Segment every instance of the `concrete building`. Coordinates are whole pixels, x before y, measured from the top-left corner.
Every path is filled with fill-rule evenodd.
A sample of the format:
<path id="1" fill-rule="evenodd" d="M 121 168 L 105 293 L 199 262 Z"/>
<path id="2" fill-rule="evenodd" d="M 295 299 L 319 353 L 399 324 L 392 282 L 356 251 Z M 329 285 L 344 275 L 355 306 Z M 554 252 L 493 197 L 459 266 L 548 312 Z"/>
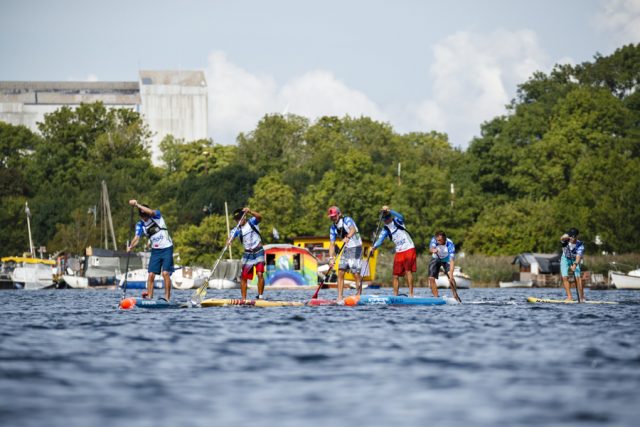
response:
<path id="1" fill-rule="evenodd" d="M 15 125 L 23 125 L 38 133 L 37 123 L 44 121 L 44 116 L 64 106 L 76 107 L 83 103 L 102 102 L 109 108 L 129 108 L 142 114 L 152 133 L 151 147 L 152 157 L 155 164 L 160 164 L 160 154 L 159 143 L 165 136 L 170 134 L 179 139 L 189 141 L 208 138 L 208 101 L 206 80 L 203 71 L 140 71 L 138 82 L 30 82 L 8 81 L 0 82 L 0 120 Z"/>

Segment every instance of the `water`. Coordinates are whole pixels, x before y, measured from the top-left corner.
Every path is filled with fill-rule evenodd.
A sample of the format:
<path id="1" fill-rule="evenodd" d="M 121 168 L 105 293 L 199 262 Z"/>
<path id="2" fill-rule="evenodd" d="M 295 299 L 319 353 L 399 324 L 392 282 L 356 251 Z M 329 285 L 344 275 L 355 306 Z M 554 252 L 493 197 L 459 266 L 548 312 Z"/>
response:
<path id="1" fill-rule="evenodd" d="M 475 289 L 459 291 L 465 305 L 426 307 L 293 307 L 271 308 L 240 307 L 170 310 L 117 311 L 118 291 L 0 291 L 0 426 L 253 426 L 447 426 L 596 425 L 635 426 L 640 412 L 640 293 L 627 291 L 587 291 L 587 298 L 622 301 L 622 305 L 537 305 L 525 303 L 525 296 L 562 297 L 561 289 Z M 310 297 L 311 291 L 270 291 L 269 298 L 296 300 Z M 238 297 L 239 291 L 209 291 L 208 297 Z M 190 291 L 175 292 L 176 301 L 187 301 Z M 321 297 L 336 296 L 332 290 L 322 290 Z M 418 289 L 418 295 L 428 295 L 427 289 Z"/>

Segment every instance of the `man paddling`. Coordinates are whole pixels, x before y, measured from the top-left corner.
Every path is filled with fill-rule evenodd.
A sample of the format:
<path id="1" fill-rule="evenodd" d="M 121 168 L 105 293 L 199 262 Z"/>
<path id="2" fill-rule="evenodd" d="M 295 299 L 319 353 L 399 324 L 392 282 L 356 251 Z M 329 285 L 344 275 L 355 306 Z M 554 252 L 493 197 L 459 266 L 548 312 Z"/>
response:
<path id="1" fill-rule="evenodd" d="M 429 264 L 429 282 L 434 297 L 439 297 L 436 281 L 438 277 L 441 266 L 448 278 L 453 295 L 456 300 L 460 302 L 453 275 L 454 269 L 455 246 L 451 239 L 447 238 L 445 231 L 437 231 L 431 240 L 429 250 L 432 254 L 432 259 Z"/>
<path id="2" fill-rule="evenodd" d="M 238 238 L 241 242 L 244 248 L 244 252 L 242 257 L 241 290 L 242 299 L 246 301 L 247 295 L 247 281 L 253 279 L 254 271 L 254 266 L 258 281 L 258 292 L 257 299 L 263 299 L 264 283 L 265 254 L 259 229 L 259 224 L 262 219 L 261 213 L 245 208 L 236 210 L 233 215 L 234 219 L 240 223 L 230 231 L 233 239 Z"/>
<path id="3" fill-rule="evenodd" d="M 576 228 L 572 228 L 561 236 L 562 254 L 560 267 L 563 285 L 567 295 L 567 300 L 572 300 L 571 288 L 569 282 L 569 274 L 574 275 L 579 301 L 585 301 L 584 291 L 581 276 L 580 263 L 584 254 L 584 246 L 583 242 L 577 239 L 579 232 Z"/>
<path id="4" fill-rule="evenodd" d="M 391 209 L 386 205 L 382 207 L 382 219 L 385 224 L 377 240 L 372 247 L 372 251 L 374 251 L 383 244 L 384 240 L 388 237 L 395 245 L 395 253 L 393 267 L 393 283 L 394 295 L 399 295 L 399 278 L 406 275 L 406 279 L 409 290 L 409 297 L 413 297 L 413 273 L 415 273 L 417 267 L 415 246 L 409 233 L 405 228 L 403 215 Z"/>
<path id="5" fill-rule="evenodd" d="M 164 220 L 159 210 L 154 210 L 143 204 L 139 204 L 137 200 L 131 199 L 128 204 L 137 208 L 141 219 L 136 225 L 135 235 L 126 251 L 130 252 L 138 243 L 141 236 L 146 235 L 150 241 L 151 247 L 151 254 L 148 267 L 147 290 L 147 296 L 152 299 L 154 291 L 154 282 L 156 274 L 161 274 L 164 282 L 164 300 L 169 302 L 171 294 L 171 283 L 170 276 L 174 269 L 173 258 L 173 244 Z"/>
<path id="6" fill-rule="evenodd" d="M 335 261 L 335 243 L 337 239 L 341 240 L 343 245 L 338 270 L 337 293 L 338 291 L 337 300 L 338 304 L 343 304 L 344 275 L 348 270 L 353 274 L 356 280 L 357 295 L 361 295 L 361 273 L 362 241 L 356 223 L 350 216 L 343 216 L 340 210 L 337 206 L 331 206 L 328 210 L 328 216 L 332 223 L 330 227 L 330 233 L 329 260 L 331 269 Z"/>

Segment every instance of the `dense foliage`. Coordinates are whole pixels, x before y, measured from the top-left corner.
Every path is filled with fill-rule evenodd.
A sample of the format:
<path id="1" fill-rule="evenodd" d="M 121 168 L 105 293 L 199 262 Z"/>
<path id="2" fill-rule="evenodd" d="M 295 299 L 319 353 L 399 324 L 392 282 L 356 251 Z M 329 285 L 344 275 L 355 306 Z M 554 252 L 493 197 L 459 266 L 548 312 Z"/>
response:
<path id="1" fill-rule="evenodd" d="M 149 130 L 137 113 L 123 109 L 110 110 L 98 102 L 72 110 L 66 107 L 47 115 L 37 135 L 22 127 L 0 123 L 0 243 L 4 256 L 27 250 L 25 202 L 29 202 L 35 244 L 48 246 L 49 253 L 64 251 L 79 253 L 86 245 L 101 246 L 100 211 L 91 209 L 100 203 L 100 182 L 108 184 L 114 223 L 120 250 L 130 236 L 128 199 L 136 198 L 163 212 L 183 262 L 209 264 L 217 255 L 226 237 L 225 201 L 230 210 L 247 205 L 265 215 L 261 233 L 267 241 L 274 241 L 273 230 L 282 242 L 297 235 L 324 235 L 328 233 L 327 207 L 334 204 L 355 218 L 364 236 L 370 237 L 376 228 L 380 206 L 387 204 L 402 213 L 420 252 L 424 250 L 435 229 L 444 229 L 468 254 L 509 255 L 524 251 L 547 252 L 556 250 L 559 235 L 569 227 L 578 227 L 591 250 L 627 252 L 640 250 L 640 45 L 627 45 L 607 57 L 596 55 L 592 63 L 556 66 L 549 75 L 539 72 L 521 85 L 506 114 L 482 124 L 481 133 L 464 152 L 450 146 L 446 135 L 434 132 L 396 133 L 390 125 L 362 117 L 322 117 L 314 123 L 295 115 L 266 115 L 251 132 L 239 134 L 236 146 L 222 146 L 207 140 L 186 142 L 167 137 L 162 143 L 164 167 L 152 166 L 148 149 Z"/>

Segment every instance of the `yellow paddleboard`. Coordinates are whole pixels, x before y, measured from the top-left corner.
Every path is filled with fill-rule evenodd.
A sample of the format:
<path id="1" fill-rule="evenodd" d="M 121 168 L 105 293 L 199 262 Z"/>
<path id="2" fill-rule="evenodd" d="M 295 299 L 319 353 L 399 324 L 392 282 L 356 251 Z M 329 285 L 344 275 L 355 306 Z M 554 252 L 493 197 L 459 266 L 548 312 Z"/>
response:
<path id="1" fill-rule="evenodd" d="M 226 306 L 241 305 L 261 307 L 272 307 L 295 306 L 304 306 L 305 304 L 301 302 L 289 301 L 279 301 L 257 300 L 229 299 L 207 299 L 201 302 L 201 307 L 215 307 Z"/>
<path id="2" fill-rule="evenodd" d="M 544 299 L 532 297 L 527 297 L 527 301 L 531 303 L 543 303 L 566 304 L 578 304 L 578 300 L 566 300 Z M 618 302 L 606 301 L 602 301 L 588 300 L 583 303 L 594 304 L 618 304 Z"/>

